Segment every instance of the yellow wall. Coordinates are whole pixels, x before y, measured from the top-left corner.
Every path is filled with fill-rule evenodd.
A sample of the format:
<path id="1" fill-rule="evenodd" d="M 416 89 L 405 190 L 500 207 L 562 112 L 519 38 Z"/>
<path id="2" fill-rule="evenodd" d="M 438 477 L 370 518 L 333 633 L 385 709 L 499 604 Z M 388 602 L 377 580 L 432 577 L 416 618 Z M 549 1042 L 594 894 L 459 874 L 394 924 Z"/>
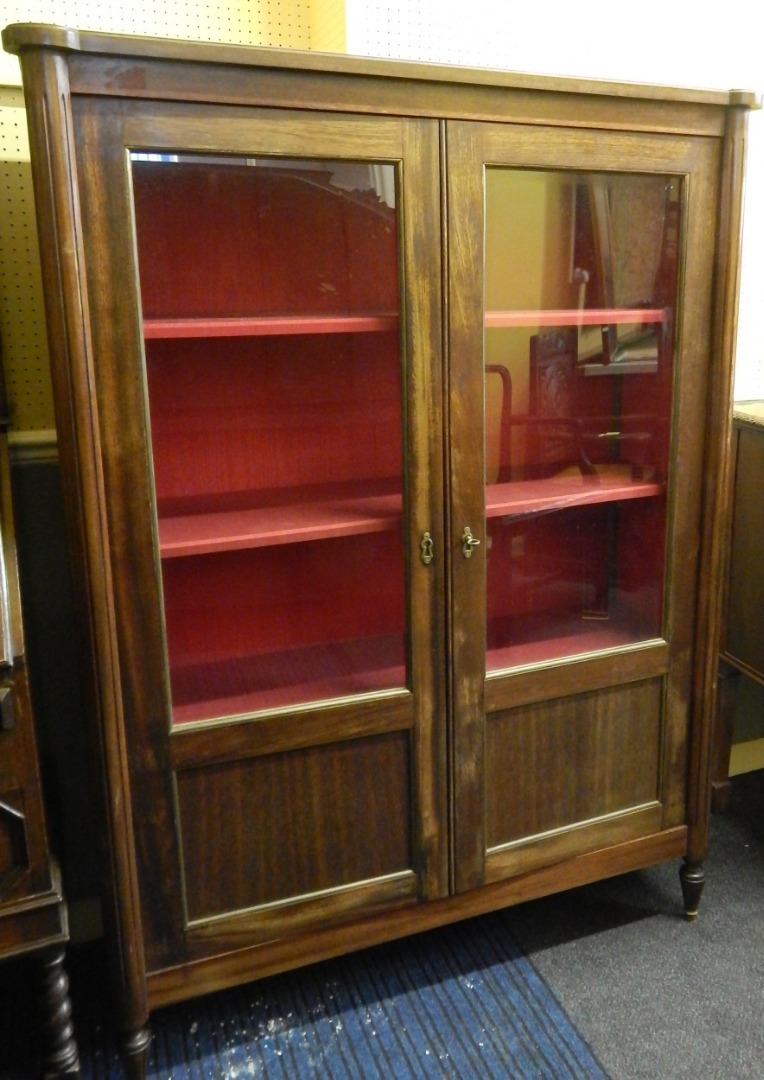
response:
<path id="1" fill-rule="evenodd" d="M 486 285 L 485 306 L 487 310 L 523 309 L 528 310 L 564 308 L 576 306 L 575 288 L 570 283 L 572 226 L 572 182 L 561 173 L 489 168 L 486 172 Z M 486 334 L 486 362 L 507 367 L 512 381 L 512 413 L 516 415 L 528 412 L 530 339 L 539 327 L 520 327 L 508 329 L 489 329 Z M 486 380 L 486 453 L 489 479 L 498 465 L 499 424 L 501 419 L 500 382 L 497 375 Z"/>
<path id="2" fill-rule="evenodd" d="M 324 52 L 347 52 L 346 5 L 345 0 L 311 0 L 310 5 L 310 48 L 316 50 Z"/>

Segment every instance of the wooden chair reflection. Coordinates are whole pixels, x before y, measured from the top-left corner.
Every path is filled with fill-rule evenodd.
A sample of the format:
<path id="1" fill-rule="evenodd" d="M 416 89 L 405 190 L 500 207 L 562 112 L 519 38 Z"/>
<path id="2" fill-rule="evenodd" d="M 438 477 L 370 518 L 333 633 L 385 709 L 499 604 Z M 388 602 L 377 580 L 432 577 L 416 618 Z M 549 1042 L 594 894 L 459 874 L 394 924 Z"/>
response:
<path id="1" fill-rule="evenodd" d="M 567 468 L 577 467 L 583 475 L 598 483 L 596 471 L 585 450 L 583 425 L 578 415 L 577 386 L 577 331 L 573 328 L 561 328 L 531 337 L 530 358 L 529 413 L 513 415 L 513 391 L 511 375 L 506 366 L 494 363 L 486 365 L 486 375 L 497 375 L 502 380 L 497 483 L 515 480 L 543 479 Z"/>
<path id="2" fill-rule="evenodd" d="M 575 328 L 561 328 L 534 335 L 531 339 L 529 362 L 529 413 L 512 415 L 512 378 L 506 366 L 492 363 L 486 366 L 486 374 L 501 378 L 501 399 L 497 483 L 545 480 L 574 469 L 587 484 L 599 484 L 600 480 L 584 446 L 584 425 L 579 415 L 577 356 L 577 332 Z M 537 544 L 530 542 L 529 549 L 535 549 L 533 577 L 539 590 L 549 597 L 578 596 L 580 617 L 607 618 L 609 549 L 612 531 L 609 507 L 589 508 L 588 513 L 574 510 L 565 511 L 570 517 L 567 528 L 571 544 L 554 552 L 539 550 Z M 527 529 L 536 530 L 543 525 L 528 518 Z M 513 557 L 507 552 L 505 556 L 511 566 Z M 513 529 L 524 527 L 517 521 Z"/>

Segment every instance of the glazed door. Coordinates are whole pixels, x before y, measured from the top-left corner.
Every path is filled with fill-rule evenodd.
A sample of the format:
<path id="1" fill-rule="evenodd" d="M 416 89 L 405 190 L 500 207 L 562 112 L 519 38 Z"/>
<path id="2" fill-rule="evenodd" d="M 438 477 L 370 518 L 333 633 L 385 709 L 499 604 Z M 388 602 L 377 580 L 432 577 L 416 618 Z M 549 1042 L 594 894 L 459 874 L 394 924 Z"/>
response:
<path id="1" fill-rule="evenodd" d="M 454 725 L 455 879 L 459 891 L 680 825 L 684 819 L 686 753 L 701 492 L 686 478 L 700 475 L 711 268 L 702 222 L 714 219 L 713 150 L 689 140 L 463 124 L 449 128 L 451 510 L 450 517 Z"/>
<path id="2" fill-rule="evenodd" d="M 120 121 L 102 120 L 97 102 L 83 102 L 79 122 L 83 145 L 105 148 L 109 171 L 87 182 L 84 217 L 88 242 L 97 246 L 108 233 L 108 267 L 105 305 L 94 314 L 103 361 L 99 393 L 106 467 L 119 497 L 109 507 L 122 661 L 121 694 L 132 703 L 123 728 L 130 750 L 135 838 L 150 969 L 239 945 L 256 944 L 446 892 L 443 559 L 440 428 L 440 266 L 436 127 L 430 123 L 228 109 L 127 108 Z"/>

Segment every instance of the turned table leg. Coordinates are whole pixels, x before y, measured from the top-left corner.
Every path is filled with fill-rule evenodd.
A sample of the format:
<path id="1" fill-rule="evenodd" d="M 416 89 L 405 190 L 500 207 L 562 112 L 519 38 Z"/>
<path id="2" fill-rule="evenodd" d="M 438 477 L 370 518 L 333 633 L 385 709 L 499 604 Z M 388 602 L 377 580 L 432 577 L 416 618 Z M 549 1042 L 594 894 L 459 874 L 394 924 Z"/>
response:
<path id="1" fill-rule="evenodd" d="M 43 1043 L 43 1076 L 47 1078 L 80 1075 L 78 1050 L 74 1035 L 68 977 L 64 968 L 65 948 L 60 945 L 51 948 L 42 953 L 40 959 L 42 978 L 39 1002 L 42 1015 Z"/>

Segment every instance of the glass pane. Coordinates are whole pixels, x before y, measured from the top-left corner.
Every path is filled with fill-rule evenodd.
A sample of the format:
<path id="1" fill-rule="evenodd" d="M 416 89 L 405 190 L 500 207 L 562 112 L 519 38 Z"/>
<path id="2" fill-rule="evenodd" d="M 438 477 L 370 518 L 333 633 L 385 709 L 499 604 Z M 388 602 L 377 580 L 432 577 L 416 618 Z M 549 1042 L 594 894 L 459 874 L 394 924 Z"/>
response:
<path id="1" fill-rule="evenodd" d="M 151 440 L 174 723 L 210 719 L 404 686 L 406 617 L 402 521 L 402 394 L 398 302 L 398 250 L 394 167 L 348 162 L 135 156 L 132 167 L 143 312 Z"/>
<path id="2" fill-rule="evenodd" d="M 666 176 L 535 171 L 494 167 L 486 169 L 486 291 L 485 308 L 486 493 L 488 553 L 488 672 L 659 637 L 662 629 L 668 468 L 673 367 L 673 327 L 676 296 L 680 181 Z"/>

